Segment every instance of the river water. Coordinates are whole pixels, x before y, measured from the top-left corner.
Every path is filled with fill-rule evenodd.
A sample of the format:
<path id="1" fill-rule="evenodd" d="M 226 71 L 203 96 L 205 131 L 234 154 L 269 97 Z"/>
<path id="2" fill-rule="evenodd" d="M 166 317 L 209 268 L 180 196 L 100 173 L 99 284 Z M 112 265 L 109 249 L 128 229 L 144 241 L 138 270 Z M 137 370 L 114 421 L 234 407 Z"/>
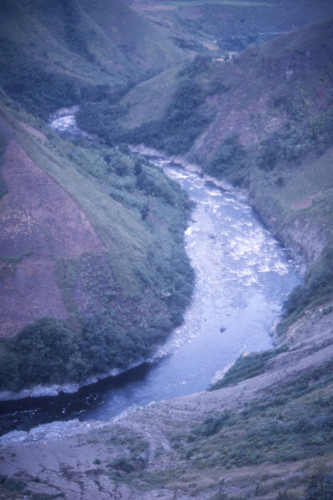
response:
<path id="1" fill-rule="evenodd" d="M 196 283 L 192 303 L 186 312 L 183 325 L 176 329 L 157 355 L 158 361 L 144 364 L 117 377 L 107 379 L 82 389 L 76 394 L 0 403 L 0 429 L 3 433 L 14 429 L 27 430 L 36 425 L 57 420 L 65 420 L 78 417 L 82 420 L 106 420 L 126 410 L 130 411 L 152 402 L 190 394 L 206 389 L 216 374 L 227 367 L 244 352 L 263 350 L 272 347 L 270 332 L 281 312 L 282 305 L 288 294 L 300 281 L 296 266 L 282 247 L 262 225 L 251 208 L 236 190 L 219 188 L 198 173 L 188 171 L 164 159 L 155 157 L 150 160 L 158 167 L 163 168 L 167 175 L 178 182 L 196 204 L 190 224 L 185 234 L 186 248 L 196 275 Z"/>

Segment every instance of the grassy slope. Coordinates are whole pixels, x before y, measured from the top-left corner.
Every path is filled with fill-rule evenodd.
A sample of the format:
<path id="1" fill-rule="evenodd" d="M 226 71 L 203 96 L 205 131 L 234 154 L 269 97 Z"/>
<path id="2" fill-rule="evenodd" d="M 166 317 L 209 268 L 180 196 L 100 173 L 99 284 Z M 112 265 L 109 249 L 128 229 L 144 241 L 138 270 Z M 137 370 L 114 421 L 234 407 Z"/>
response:
<path id="1" fill-rule="evenodd" d="M 179 72 L 179 67 L 177 66 L 163 72 L 152 79 L 143 82 L 136 86 L 121 99 L 121 104 L 128 108 L 128 112 L 122 121 L 122 126 L 129 130 L 151 121 L 156 121 L 163 117 L 167 104 L 171 102 L 174 91 L 178 80 L 177 76 Z M 146 113 L 149 108 L 149 114 Z"/>
<path id="2" fill-rule="evenodd" d="M 37 382 L 61 382 L 67 379 L 81 380 L 90 374 L 119 366 L 126 367 L 132 362 L 150 354 L 152 346 L 162 340 L 181 319 L 182 311 L 190 299 L 193 278 L 183 247 L 183 237 L 189 205 L 179 188 L 157 171 L 119 151 L 85 142 L 75 145 L 61 139 L 44 127 L 45 136 L 26 123 L 36 124 L 36 120 L 21 112 L 19 121 L 2 107 L 1 116 L 3 121 L 26 156 L 16 160 L 22 163 L 26 169 L 41 169 L 57 183 L 53 186 L 44 178 L 50 193 L 49 200 L 53 200 L 53 190 L 64 189 L 62 207 L 55 194 L 55 212 L 60 211 L 74 203 L 63 226 L 55 213 L 51 224 L 44 214 L 49 210 L 35 185 L 29 189 L 32 206 L 22 208 L 38 229 L 25 244 L 25 233 L 29 228 L 16 228 L 14 240 L 20 255 L 8 253 L 5 236 L 8 232 L 8 218 L 2 219 L 7 228 L 3 236 L 2 275 L 4 299 L 6 287 L 19 293 L 20 301 L 29 302 L 31 294 L 29 286 L 20 287 L 19 273 L 26 273 L 26 281 L 33 271 L 30 264 L 43 258 L 45 244 L 49 247 L 50 258 L 48 263 L 62 295 L 62 305 L 50 307 L 47 303 L 48 295 L 39 298 L 38 306 L 30 319 L 35 321 L 32 332 L 25 331 L 2 346 L 1 374 L 2 388 L 18 389 Z M 50 369 L 45 373 L 30 373 L 29 367 L 22 371 L 29 354 L 31 366 L 37 363 L 39 355 L 33 348 L 33 336 L 45 328 L 37 321 L 40 316 L 51 316 L 67 320 L 63 325 L 56 323 L 57 335 L 66 327 L 72 343 L 63 355 L 63 369 Z M 87 243 L 81 233 L 80 221 L 74 218 L 71 236 L 74 246 L 81 245 L 80 251 L 74 249 L 63 230 L 71 219 L 73 210 L 83 222 L 87 218 L 102 244 L 91 244 L 92 233 L 87 232 Z M 4 199 L 3 211 L 14 200 L 21 182 L 19 177 Z M 101 347 L 95 358 L 87 349 L 89 342 Z M 21 353 L 17 343 L 25 337 L 30 340 Z M 63 348 L 60 336 L 58 349 Z M 38 239 L 43 238 L 44 243 L 38 245 Z M 6 170 L 9 180 L 11 170 Z"/>
<path id="3" fill-rule="evenodd" d="M 12 97 L 20 101 L 30 111 L 44 118 L 51 112 L 62 106 L 79 103 L 88 97 L 97 99 L 106 93 L 112 94 L 142 79 L 147 73 L 154 74 L 184 59 L 184 52 L 173 44 L 161 28 L 155 27 L 118 0 L 107 2 L 101 0 L 98 4 L 86 1 L 78 2 L 41 1 L 37 2 L 2 2 L 0 8 L 0 25 L 2 36 L 0 47 L 0 57 L 2 69 L 0 73 L 1 84 Z"/>

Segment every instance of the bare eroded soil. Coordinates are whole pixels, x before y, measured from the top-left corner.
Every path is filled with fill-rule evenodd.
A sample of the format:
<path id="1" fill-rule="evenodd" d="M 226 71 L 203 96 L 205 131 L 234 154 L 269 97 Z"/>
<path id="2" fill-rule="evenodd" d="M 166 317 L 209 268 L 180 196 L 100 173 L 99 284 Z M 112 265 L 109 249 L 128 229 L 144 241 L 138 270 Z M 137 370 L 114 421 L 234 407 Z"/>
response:
<path id="1" fill-rule="evenodd" d="M 1 201 L 0 208 L 0 254 L 2 258 L 0 262 L 0 299 L 0 337 L 11 336 L 28 323 L 42 316 L 52 316 L 65 319 L 69 314 L 63 301 L 61 291 L 57 285 L 54 270 L 56 260 L 60 258 L 78 257 L 83 253 L 91 252 L 98 253 L 104 252 L 105 248 L 86 216 L 65 190 L 61 187 L 35 164 L 20 145 L 13 139 L 8 145 L 5 164 L 1 169 L 8 191 Z"/>

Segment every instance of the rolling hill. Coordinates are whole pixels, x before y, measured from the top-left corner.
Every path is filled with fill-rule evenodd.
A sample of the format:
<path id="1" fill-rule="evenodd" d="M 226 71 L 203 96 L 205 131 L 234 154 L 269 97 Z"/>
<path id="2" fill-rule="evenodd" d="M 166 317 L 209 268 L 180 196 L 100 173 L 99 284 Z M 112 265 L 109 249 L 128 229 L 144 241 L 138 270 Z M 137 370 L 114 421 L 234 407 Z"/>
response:
<path id="1" fill-rule="evenodd" d="M 88 98 L 97 100 L 108 95 L 116 95 L 143 79 L 183 60 L 188 56 L 184 51 L 176 46 L 161 27 L 157 27 L 148 22 L 119 0 L 93 2 L 85 1 L 61 1 L 15 2 L 4 0 L 0 7 L 0 28 L 1 32 L 0 51 L 0 82 L 9 96 L 18 101 L 29 111 L 45 119 L 54 111 L 61 107 L 78 104 Z"/>

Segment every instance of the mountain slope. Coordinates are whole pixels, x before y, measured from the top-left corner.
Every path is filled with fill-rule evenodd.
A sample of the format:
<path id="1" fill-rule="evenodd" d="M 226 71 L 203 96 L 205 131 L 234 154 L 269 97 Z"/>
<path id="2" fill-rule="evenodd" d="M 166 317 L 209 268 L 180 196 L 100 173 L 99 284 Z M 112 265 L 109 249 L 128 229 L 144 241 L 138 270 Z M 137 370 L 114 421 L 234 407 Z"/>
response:
<path id="1" fill-rule="evenodd" d="M 288 344 L 264 353 L 254 353 L 237 361 L 232 370 L 215 390 L 154 404 L 114 419 L 110 423 L 72 421 L 41 426 L 28 432 L 12 433 L 2 438 L 3 477 L 1 486 L 5 496 L 10 488 L 20 499 L 25 494 L 55 495 L 60 491 L 68 500 L 76 496 L 88 500 L 93 495 L 100 499 L 109 498 L 110 494 L 123 499 L 179 498 L 183 500 L 193 498 L 212 500 L 233 498 L 280 499 L 329 499 L 333 491 L 332 464 L 332 301 L 326 309 L 310 311 L 288 331 Z"/>
<path id="2" fill-rule="evenodd" d="M 183 234 L 190 208 L 186 197 L 175 184 L 147 164 L 123 152 L 83 140 L 79 146 L 63 140 L 39 123 L 41 131 L 32 127 L 36 120 L 21 112 L 20 121 L 5 107 L 1 105 L 1 136 L 6 145 L 1 171 L 4 190 L 0 204 L 1 236 L 0 240 L 1 262 L 1 388 L 16 390 L 39 383 L 83 382 L 92 375 L 109 371 L 114 368 L 125 368 L 151 354 L 155 348 L 182 319 L 182 312 L 190 300 L 193 276 L 183 245 Z"/>
<path id="3" fill-rule="evenodd" d="M 7 94 L 21 103 L 31 112 L 45 119 L 52 112 L 61 107 L 76 104 L 88 98 L 97 100 L 106 95 L 114 95 L 143 78 L 147 73 L 154 74 L 186 58 L 185 52 L 173 44 L 164 30 L 151 24 L 119 0 L 92 2 L 83 0 L 23 2 L 6 0 L 0 4 L 0 59 L 1 63 L 0 82 Z"/>
<path id="4" fill-rule="evenodd" d="M 131 106 L 127 113 L 120 114 L 116 126 L 119 140 L 146 144 L 157 149 L 164 149 L 167 153 L 185 155 L 188 161 L 201 164 L 205 172 L 218 178 L 224 178 L 248 190 L 251 202 L 264 221 L 288 247 L 304 258 L 311 267 L 306 277 L 306 290 L 300 290 L 294 306 L 301 309 L 313 300 L 324 300 L 332 291 L 332 170 L 331 166 L 333 141 L 332 130 L 332 58 L 333 20 L 329 19 L 294 33 L 277 38 L 259 47 L 253 48 L 228 61 L 198 56 L 178 69 L 178 73 L 170 70 L 134 88 L 121 101 Z M 98 115 L 92 114 L 89 131 L 103 131 Z M 83 107 L 81 122 L 83 126 L 90 116 Z M 155 97 L 164 84 L 167 88 L 162 99 Z M 102 136 L 108 142 L 108 131 Z"/>
<path id="5" fill-rule="evenodd" d="M 333 15 L 333 6 L 329 0 L 322 0 L 315 2 L 308 0 L 301 0 L 297 2 L 290 0 L 282 0 L 278 2 L 271 0 L 260 1 L 220 0 L 203 1 L 199 0 L 186 0 L 182 1 L 166 0 L 151 1 L 147 0 L 138 0 L 134 2 L 128 2 L 135 10 L 144 15 L 153 22 L 164 24 L 173 35 L 176 43 L 181 47 L 196 47 L 196 51 L 205 51 L 239 52 L 251 46 L 261 44 L 270 39 L 281 34 L 295 31 L 311 23 L 325 19 Z"/>

